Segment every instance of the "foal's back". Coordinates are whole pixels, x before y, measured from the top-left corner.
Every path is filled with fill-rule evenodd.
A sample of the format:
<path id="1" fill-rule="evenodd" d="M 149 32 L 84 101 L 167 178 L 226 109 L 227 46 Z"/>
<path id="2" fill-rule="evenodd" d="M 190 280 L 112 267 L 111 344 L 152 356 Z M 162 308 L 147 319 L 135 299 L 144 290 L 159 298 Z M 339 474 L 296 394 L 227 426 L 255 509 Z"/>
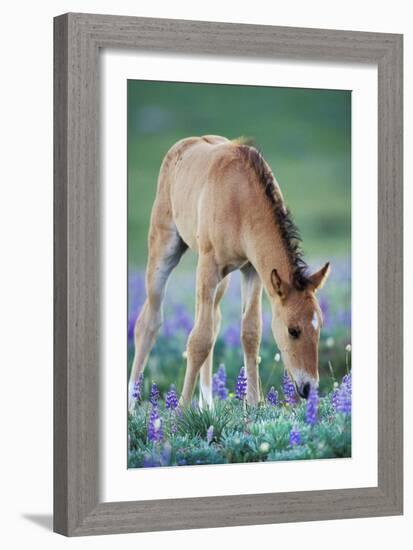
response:
<path id="1" fill-rule="evenodd" d="M 173 218 L 180 236 L 191 249 L 198 252 L 206 253 L 210 250 L 214 250 L 214 254 L 235 261 L 242 259 L 243 253 L 241 240 L 242 226 L 242 211 L 255 200 L 253 186 L 248 185 L 252 177 L 240 154 L 238 143 L 219 136 L 189 137 L 176 143 L 167 154 L 161 169 L 160 186 L 167 186 L 170 198 Z M 262 193 L 258 193 L 257 201 L 261 199 Z"/>

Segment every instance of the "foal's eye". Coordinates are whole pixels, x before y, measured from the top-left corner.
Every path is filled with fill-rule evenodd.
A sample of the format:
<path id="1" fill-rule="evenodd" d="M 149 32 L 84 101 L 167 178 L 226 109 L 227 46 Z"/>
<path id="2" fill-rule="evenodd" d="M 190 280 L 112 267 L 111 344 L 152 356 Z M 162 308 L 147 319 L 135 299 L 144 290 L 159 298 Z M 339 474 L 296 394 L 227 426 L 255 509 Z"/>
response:
<path id="1" fill-rule="evenodd" d="M 288 327 L 288 332 L 290 336 L 294 339 L 298 339 L 301 333 L 301 330 L 298 328 L 294 327 L 290 327 L 289 329 Z"/>

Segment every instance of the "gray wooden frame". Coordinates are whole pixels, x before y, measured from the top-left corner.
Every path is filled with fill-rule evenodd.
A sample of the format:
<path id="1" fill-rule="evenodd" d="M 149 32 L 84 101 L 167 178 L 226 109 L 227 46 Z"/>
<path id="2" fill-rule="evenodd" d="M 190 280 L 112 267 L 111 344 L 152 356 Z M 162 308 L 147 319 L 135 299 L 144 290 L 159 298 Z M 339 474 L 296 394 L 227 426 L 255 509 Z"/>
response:
<path id="1" fill-rule="evenodd" d="M 402 514 L 403 499 L 402 384 L 402 35 L 391 34 L 279 27 L 67 13 L 54 19 L 54 133 L 54 274 L 55 278 L 54 341 L 54 531 L 68 536 L 258 524 Z M 99 277 L 100 210 L 99 163 L 99 50 L 105 47 L 220 55 L 341 61 L 376 64 L 378 68 L 378 182 L 379 210 L 378 273 L 379 277 L 378 310 L 378 486 L 367 488 L 145 501 L 104 503 L 99 500 L 99 330 L 100 300 Z"/>

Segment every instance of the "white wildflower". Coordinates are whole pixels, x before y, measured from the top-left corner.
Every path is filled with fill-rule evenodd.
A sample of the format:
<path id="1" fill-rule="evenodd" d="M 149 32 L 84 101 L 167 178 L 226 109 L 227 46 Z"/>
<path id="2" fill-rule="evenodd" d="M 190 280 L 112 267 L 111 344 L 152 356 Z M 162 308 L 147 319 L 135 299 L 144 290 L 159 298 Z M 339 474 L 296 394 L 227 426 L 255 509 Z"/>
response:
<path id="1" fill-rule="evenodd" d="M 279 362 L 281 358 L 281 357 L 280 353 L 277 352 L 274 357 L 275 362 Z"/>

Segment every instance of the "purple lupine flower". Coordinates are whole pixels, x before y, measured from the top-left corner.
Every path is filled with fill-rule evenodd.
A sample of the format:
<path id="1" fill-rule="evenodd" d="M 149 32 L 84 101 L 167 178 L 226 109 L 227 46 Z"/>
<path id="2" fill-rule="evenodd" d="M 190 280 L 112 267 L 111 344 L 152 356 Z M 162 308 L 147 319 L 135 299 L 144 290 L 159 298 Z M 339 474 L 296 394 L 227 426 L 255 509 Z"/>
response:
<path id="1" fill-rule="evenodd" d="M 144 456 L 143 463 L 143 467 L 145 468 L 149 468 L 158 466 L 158 464 L 154 459 L 154 457 L 150 454 L 145 454 Z"/>
<path id="2" fill-rule="evenodd" d="M 209 445 L 212 441 L 214 434 L 214 426 L 212 425 L 207 429 L 206 440 L 207 438 L 207 442 Z"/>
<path id="3" fill-rule="evenodd" d="M 336 409 L 337 413 L 345 414 L 346 415 L 351 413 L 351 395 L 345 386 L 341 386 L 339 392 L 338 392 Z"/>
<path id="4" fill-rule="evenodd" d="M 282 387 L 284 396 L 284 400 L 287 405 L 294 405 L 296 402 L 296 396 L 295 387 L 287 371 L 285 369 L 282 382 Z"/>
<path id="5" fill-rule="evenodd" d="M 267 395 L 267 400 L 269 404 L 273 406 L 277 406 L 278 404 L 278 393 L 272 385 Z"/>
<path id="6" fill-rule="evenodd" d="M 226 385 L 227 377 L 225 364 L 221 363 L 216 374 L 217 378 L 225 385 Z"/>
<path id="7" fill-rule="evenodd" d="M 171 385 L 169 390 L 167 393 L 165 401 L 166 408 L 171 410 L 175 410 L 178 406 L 178 396 L 174 385 Z"/>
<path id="8" fill-rule="evenodd" d="M 136 401 L 140 401 L 142 397 L 142 393 L 144 377 L 143 373 L 141 373 L 138 378 L 135 382 L 134 384 L 132 396 Z"/>
<path id="9" fill-rule="evenodd" d="M 154 443 L 162 441 L 163 437 L 163 427 L 162 422 L 157 405 L 152 405 L 152 408 L 149 420 L 148 429 L 148 440 Z"/>
<path id="10" fill-rule="evenodd" d="M 247 390 L 247 379 L 245 373 L 245 369 L 246 368 L 242 367 L 237 378 L 235 390 L 235 397 L 240 400 L 242 400 L 245 398 Z"/>
<path id="11" fill-rule="evenodd" d="M 299 430 L 297 426 L 293 426 L 290 432 L 289 441 L 290 445 L 293 446 L 299 445 L 301 442 L 301 435 Z"/>
<path id="12" fill-rule="evenodd" d="M 316 424 L 318 415 L 318 410 L 319 398 L 317 389 L 312 386 L 307 400 L 306 407 L 306 411 L 305 420 L 308 424 L 312 425 Z"/>
<path id="13" fill-rule="evenodd" d="M 351 372 L 343 377 L 341 385 L 337 393 L 335 409 L 337 413 L 345 414 L 346 415 L 351 413 L 352 399 L 352 385 Z"/>
<path id="14" fill-rule="evenodd" d="M 335 389 L 332 396 L 332 405 L 335 412 L 343 414 L 351 414 L 351 407 L 352 383 L 351 372 L 343 377 L 340 387 Z"/>
<path id="15" fill-rule="evenodd" d="M 170 430 L 172 434 L 176 434 L 178 430 L 177 425 L 174 417 L 171 419 Z"/>
<path id="16" fill-rule="evenodd" d="M 351 372 L 347 374 L 342 378 L 342 384 L 345 385 L 349 392 L 351 393 L 352 385 L 352 377 Z"/>
<path id="17" fill-rule="evenodd" d="M 149 402 L 155 407 L 157 406 L 160 395 L 160 393 L 156 383 L 154 381 L 151 386 Z"/>
<path id="18" fill-rule="evenodd" d="M 217 373 L 213 374 L 212 385 L 212 389 L 213 397 L 217 397 L 221 400 L 226 400 L 228 396 L 228 390 L 226 386 L 227 377 L 226 372 L 225 365 L 221 364 L 218 369 Z"/>
<path id="19" fill-rule="evenodd" d="M 339 388 L 336 387 L 333 391 L 331 397 L 331 403 L 334 411 L 336 412 L 337 410 L 337 403 L 339 391 Z"/>

